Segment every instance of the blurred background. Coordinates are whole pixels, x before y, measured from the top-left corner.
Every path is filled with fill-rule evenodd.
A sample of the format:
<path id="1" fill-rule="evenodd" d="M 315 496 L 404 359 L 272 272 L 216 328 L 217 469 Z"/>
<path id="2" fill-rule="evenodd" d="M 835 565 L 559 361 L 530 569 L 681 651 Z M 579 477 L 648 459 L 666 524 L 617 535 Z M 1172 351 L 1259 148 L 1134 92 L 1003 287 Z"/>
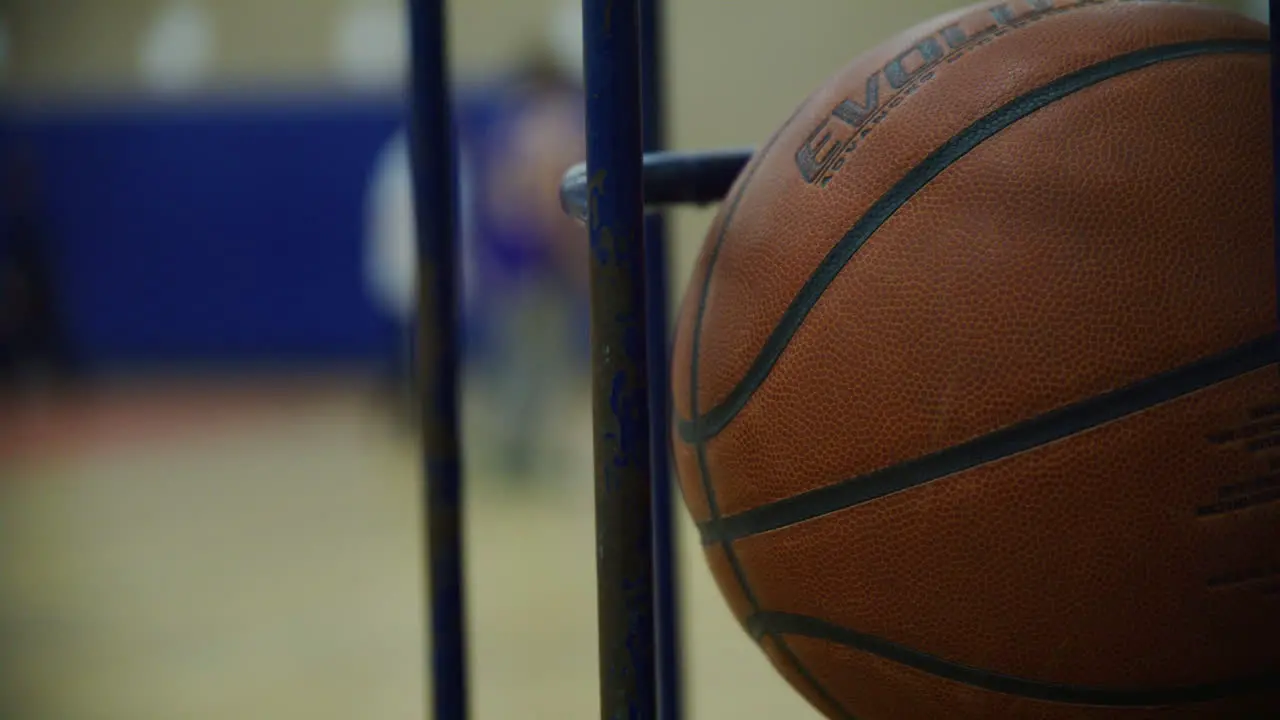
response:
<path id="1" fill-rule="evenodd" d="M 424 696 L 417 447 L 405 376 L 413 291 L 411 205 L 403 134 L 404 9 L 398 0 L 0 0 L 0 684 L 0 717 L 75 720 L 203 718 L 419 718 Z M 583 156 L 579 6 L 559 0 L 458 0 L 449 6 L 461 155 L 467 365 L 465 419 L 475 712 L 484 719 L 593 717 L 597 703 L 592 499 L 583 230 L 561 218 L 555 192 L 560 173 Z M 830 72 L 885 36 L 961 3 L 948 0 L 736 0 L 668 0 L 666 33 L 671 145 L 684 149 L 758 144 Z M 733 620 L 709 577 L 681 511 L 689 705 L 693 718 L 802 717 L 809 713 Z M 674 292 L 678 294 L 714 209 L 673 212 Z M 1264 18 L 1266 2 L 1222 2 Z"/>

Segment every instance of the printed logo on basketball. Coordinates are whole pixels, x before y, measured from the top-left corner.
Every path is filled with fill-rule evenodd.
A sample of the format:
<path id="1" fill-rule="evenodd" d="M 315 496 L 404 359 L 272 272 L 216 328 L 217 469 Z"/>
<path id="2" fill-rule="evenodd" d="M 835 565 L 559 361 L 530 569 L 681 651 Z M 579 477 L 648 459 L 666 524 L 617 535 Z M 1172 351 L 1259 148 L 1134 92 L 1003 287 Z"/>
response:
<path id="1" fill-rule="evenodd" d="M 1049 16 L 1086 6 L 1103 4 L 1115 0 L 1016 0 L 995 5 L 988 9 L 989 18 L 981 23 L 969 17 L 946 26 L 933 35 L 923 38 L 868 76 L 862 98 L 843 98 L 817 125 L 794 155 L 795 164 L 804 182 L 825 188 L 843 167 L 848 156 L 892 110 L 934 77 L 934 68 L 943 63 L 952 63 L 972 49 L 988 43 L 995 38 Z"/>
<path id="2" fill-rule="evenodd" d="M 1213 501 L 1197 508 L 1197 517 L 1208 518 L 1236 513 L 1260 506 L 1280 502 L 1280 402 L 1250 408 L 1248 420 L 1209 436 L 1208 441 L 1224 450 L 1247 453 L 1256 459 L 1260 473 L 1221 486 Z"/>
<path id="3" fill-rule="evenodd" d="M 1250 474 L 1219 487 L 1213 499 L 1197 508 L 1196 515 L 1200 520 L 1215 521 L 1252 512 L 1256 509 L 1280 503 L 1280 403 L 1274 402 L 1250 408 L 1246 422 L 1233 424 L 1225 430 L 1209 435 L 1206 440 L 1226 451 L 1243 452 L 1253 457 L 1256 470 Z M 1280 566 L 1260 566 L 1253 565 L 1220 572 L 1207 579 L 1206 585 L 1212 590 L 1254 592 L 1269 595 L 1280 594 Z"/>

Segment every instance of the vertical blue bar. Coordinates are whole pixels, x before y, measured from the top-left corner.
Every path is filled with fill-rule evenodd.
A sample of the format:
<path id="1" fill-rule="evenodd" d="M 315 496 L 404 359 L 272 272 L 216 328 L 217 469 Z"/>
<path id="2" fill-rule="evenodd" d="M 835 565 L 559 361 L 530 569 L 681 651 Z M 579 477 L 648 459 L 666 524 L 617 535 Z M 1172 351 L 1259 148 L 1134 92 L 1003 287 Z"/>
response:
<path id="1" fill-rule="evenodd" d="M 1280 280 L 1280 78 L 1276 77 L 1280 69 L 1280 33 L 1275 24 L 1280 11 L 1280 0 L 1269 0 L 1269 11 L 1271 54 L 1271 92 L 1272 104 L 1271 108 L 1273 148 L 1273 191 L 1275 195 L 1273 203 L 1273 211 L 1275 219 L 1276 242 L 1274 247 L 1276 268 L 1276 277 Z M 1277 321 L 1280 326 L 1280 293 L 1277 293 Z"/>
<path id="2" fill-rule="evenodd" d="M 668 331 L 669 271 L 665 219 L 661 214 L 651 213 L 645 217 L 646 289 L 648 324 L 647 350 L 650 363 L 650 417 L 654 540 L 654 563 L 658 715 L 659 720 L 679 720 L 683 716 L 682 657 L 680 641 L 680 610 L 676 553 L 676 526 L 673 521 L 674 502 L 670 471 L 670 396 Z M 640 0 L 643 147 L 646 152 L 665 150 L 665 77 L 662 0 Z"/>
<path id="3" fill-rule="evenodd" d="M 653 720 L 656 716 L 656 688 L 651 475 L 650 370 L 645 298 L 646 256 L 643 233 L 641 80 L 639 46 L 639 9 L 637 0 L 583 0 L 587 104 L 587 163 L 589 207 L 598 604 L 601 717 L 606 720 Z"/>
<path id="4" fill-rule="evenodd" d="M 447 54 L 444 0 L 409 0 L 409 22 L 411 54 L 409 135 L 416 214 L 418 273 L 418 326 L 416 352 L 423 447 L 425 516 L 434 689 L 433 717 L 437 720 L 462 720 L 467 716 L 468 700 L 465 619 L 463 613 L 461 479 L 458 415 L 458 375 L 459 361 L 456 240 L 456 177 Z"/>
<path id="5" fill-rule="evenodd" d="M 1272 190 L 1275 194 L 1273 209 L 1276 218 L 1275 229 L 1277 236 L 1275 248 L 1276 258 L 1277 278 L 1280 279 L 1280 78 L 1276 77 L 1280 69 L 1280 33 L 1275 24 L 1280 12 L 1280 0 L 1270 0 L 1269 11 L 1272 73 L 1271 77 L 1273 156 L 1273 175 L 1275 179 Z M 1280 324 L 1280 293 L 1277 293 L 1277 319 Z"/>

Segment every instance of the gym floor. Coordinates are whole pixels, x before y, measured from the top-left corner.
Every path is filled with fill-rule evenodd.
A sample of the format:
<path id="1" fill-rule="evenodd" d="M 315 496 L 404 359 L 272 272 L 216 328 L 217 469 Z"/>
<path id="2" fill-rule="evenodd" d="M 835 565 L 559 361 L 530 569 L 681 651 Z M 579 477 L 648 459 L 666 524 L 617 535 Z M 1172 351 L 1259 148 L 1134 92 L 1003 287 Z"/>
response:
<path id="1" fill-rule="evenodd" d="M 366 381 L 333 377 L 298 380 L 152 380 L 0 405 L 0 662 L 4 666 L 3 717 L 78 720 L 322 719 L 405 720 L 425 717 L 417 441 L 378 403 Z M 558 719 L 598 717 L 589 408 L 584 401 L 572 403 L 563 431 L 572 455 L 563 476 L 524 490 L 478 469 L 472 476 L 468 512 L 474 717 Z M 691 719 L 811 717 L 812 711 L 778 676 L 733 619 L 709 576 L 681 508 L 688 700 Z M 480 440 L 466 449 L 473 468 L 482 467 L 486 449 Z M 467 438 L 484 438 L 483 421 L 468 422 Z"/>

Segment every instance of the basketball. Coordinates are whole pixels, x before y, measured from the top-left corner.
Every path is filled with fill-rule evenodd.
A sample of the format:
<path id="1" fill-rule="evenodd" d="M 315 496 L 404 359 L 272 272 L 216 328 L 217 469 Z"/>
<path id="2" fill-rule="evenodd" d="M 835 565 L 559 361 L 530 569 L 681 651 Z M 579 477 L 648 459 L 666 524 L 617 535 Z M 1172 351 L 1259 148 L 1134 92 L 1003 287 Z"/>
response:
<path id="1" fill-rule="evenodd" d="M 1188 3 L 1132 0 L 1012 0 L 979 5 L 923 23 L 857 58 L 807 98 L 742 171 L 712 225 L 680 308 L 672 358 L 673 449 L 680 485 L 713 573 L 730 608 L 779 672 L 825 716 L 866 720 L 1003 718 L 1070 719 L 1280 718 L 1280 378 L 1277 374 L 1275 265 L 1268 27 L 1238 14 Z"/>

